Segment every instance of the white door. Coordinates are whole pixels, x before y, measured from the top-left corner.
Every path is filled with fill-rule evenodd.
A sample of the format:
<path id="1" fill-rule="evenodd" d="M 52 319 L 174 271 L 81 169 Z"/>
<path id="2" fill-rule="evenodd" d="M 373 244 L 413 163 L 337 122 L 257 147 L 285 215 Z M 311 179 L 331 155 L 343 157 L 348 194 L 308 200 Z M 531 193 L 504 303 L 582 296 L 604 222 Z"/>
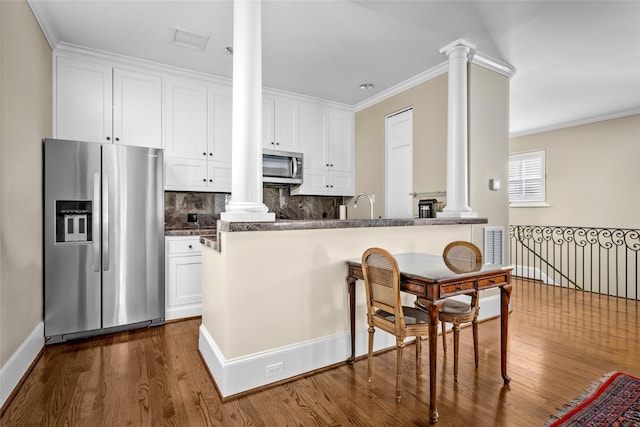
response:
<path id="1" fill-rule="evenodd" d="M 412 193 L 412 110 L 410 109 L 386 117 L 386 218 L 413 218 L 412 197 L 408 194 Z"/>

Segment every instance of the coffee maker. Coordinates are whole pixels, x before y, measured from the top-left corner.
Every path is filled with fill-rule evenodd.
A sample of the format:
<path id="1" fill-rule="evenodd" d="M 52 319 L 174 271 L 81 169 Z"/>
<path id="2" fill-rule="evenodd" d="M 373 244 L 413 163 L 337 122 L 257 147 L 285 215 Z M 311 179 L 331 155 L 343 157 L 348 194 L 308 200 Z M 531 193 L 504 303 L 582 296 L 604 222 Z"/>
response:
<path id="1" fill-rule="evenodd" d="M 436 218 L 437 204 L 438 203 L 437 199 L 424 199 L 419 201 L 418 208 L 418 214 L 419 218 Z"/>

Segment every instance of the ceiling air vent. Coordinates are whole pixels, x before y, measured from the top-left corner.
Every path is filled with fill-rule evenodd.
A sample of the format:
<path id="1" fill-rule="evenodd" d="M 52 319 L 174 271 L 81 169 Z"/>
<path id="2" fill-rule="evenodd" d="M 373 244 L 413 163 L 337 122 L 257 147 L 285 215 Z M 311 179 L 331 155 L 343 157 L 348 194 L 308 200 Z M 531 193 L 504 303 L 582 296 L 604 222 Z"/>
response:
<path id="1" fill-rule="evenodd" d="M 173 35 L 172 43 L 176 45 L 193 49 L 203 51 L 208 43 L 209 37 L 204 36 L 176 28 Z"/>

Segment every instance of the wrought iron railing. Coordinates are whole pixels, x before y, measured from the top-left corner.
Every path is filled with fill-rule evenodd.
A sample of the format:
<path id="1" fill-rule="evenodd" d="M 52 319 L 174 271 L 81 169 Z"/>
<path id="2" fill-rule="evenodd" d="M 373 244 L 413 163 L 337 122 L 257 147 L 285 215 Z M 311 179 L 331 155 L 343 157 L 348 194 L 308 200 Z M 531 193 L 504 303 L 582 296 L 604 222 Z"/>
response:
<path id="1" fill-rule="evenodd" d="M 640 230 L 636 229 L 560 226 L 510 225 L 509 230 L 511 263 L 514 267 L 514 275 L 536 279 L 554 285 L 631 299 L 639 300 L 639 282 L 638 278 L 640 245 Z"/>

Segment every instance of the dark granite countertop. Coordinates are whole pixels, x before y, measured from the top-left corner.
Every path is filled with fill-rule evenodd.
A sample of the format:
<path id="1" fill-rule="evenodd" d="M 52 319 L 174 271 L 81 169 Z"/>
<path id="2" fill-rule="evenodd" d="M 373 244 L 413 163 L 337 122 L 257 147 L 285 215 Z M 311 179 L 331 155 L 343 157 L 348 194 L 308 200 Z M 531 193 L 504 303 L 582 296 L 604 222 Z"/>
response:
<path id="1" fill-rule="evenodd" d="M 349 228 L 380 227 L 417 226 L 452 225 L 463 224 L 485 224 L 489 222 L 486 218 L 418 218 L 414 219 L 375 219 L 371 220 L 365 219 L 339 220 L 330 219 L 324 220 L 277 220 L 274 222 L 234 222 L 218 221 L 217 230 L 221 232 L 260 231 L 299 230 L 324 229 Z"/>
<path id="2" fill-rule="evenodd" d="M 203 236 L 205 235 L 210 236 L 214 236 L 218 233 L 215 227 L 204 227 L 202 228 L 180 229 L 165 229 L 165 236 Z"/>

